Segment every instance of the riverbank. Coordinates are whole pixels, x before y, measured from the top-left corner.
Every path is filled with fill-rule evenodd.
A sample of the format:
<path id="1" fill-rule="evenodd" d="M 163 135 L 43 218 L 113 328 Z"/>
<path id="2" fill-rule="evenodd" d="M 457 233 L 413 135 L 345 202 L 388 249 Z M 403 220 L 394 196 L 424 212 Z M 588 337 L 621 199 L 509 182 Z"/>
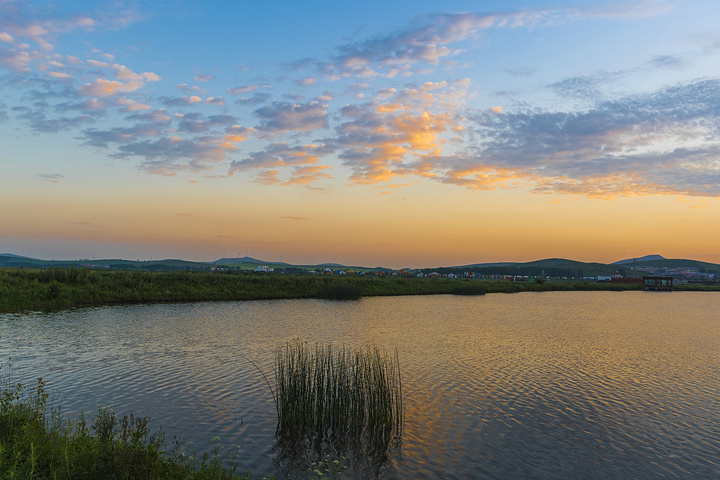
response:
<path id="1" fill-rule="evenodd" d="M 499 282 L 469 278 L 425 278 L 392 276 L 380 277 L 365 275 L 308 275 L 226 272 L 164 272 L 109 270 L 78 268 L 25 269 L 20 268 L 0 268 L 0 313 L 117 304 L 175 302 L 255 300 L 306 298 L 357 298 L 361 296 L 389 296 L 408 295 L 508 293 L 539 291 L 637 290 L 643 287 L 639 284 L 617 284 L 576 281 Z"/>

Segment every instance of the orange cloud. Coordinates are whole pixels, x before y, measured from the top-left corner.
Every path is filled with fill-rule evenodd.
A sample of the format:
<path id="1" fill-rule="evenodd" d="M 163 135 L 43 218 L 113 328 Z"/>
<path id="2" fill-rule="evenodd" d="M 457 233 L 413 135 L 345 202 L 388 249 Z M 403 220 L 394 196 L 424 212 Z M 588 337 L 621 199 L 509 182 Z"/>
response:
<path id="1" fill-rule="evenodd" d="M 320 179 L 325 178 L 331 179 L 334 177 L 325 171 L 331 168 L 331 167 L 323 165 L 314 165 L 310 166 L 299 167 L 295 168 L 292 174 L 292 178 L 286 182 L 281 185 L 308 185 Z"/>
<path id="2" fill-rule="evenodd" d="M 671 188 L 648 181 L 638 172 L 628 172 L 620 174 L 612 174 L 599 177 L 591 177 L 575 178 L 561 177 L 542 179 L 536 179 L 536 185 L 534 191 L 538 193 L 554 193 L 583 195 L 591 198 L 608 199 L 619 197 L 654 195 L 675 195 L 677 192 Z"/>
<path id="3" fill-rule="evenodd" d="M 140 81 L 132 80 L 125 83 L 117 81 L 113 81 L 102 79 L 98 79 L 94 82 L 85 84 L 79 87 L 79 92 L 84 95 L 96 97 L 106 97 L 115 95 L 121 93 L 133 92 L 141 88 L 144 84 Z"/>
<path id="4" fill-rule="evenodd" d="M 507 187 L 509 182 L 514 181 L 528 181 L 534 178 L 532 174 L 522 170 L 518 170 L 489 165 L 475 165 L 468 168 L 453 170 L 447 172 L 439 178 L 442 183 L 452 184 L 478 190 L 491 190 L 502 187 Z"/>
<path id="5" fill-rule="evenodd" d="M 255 181 L 262 184 L 267 185 L 273 185 L 279 183 L 278 177 L 279 171 L 277 170 L 267 170 L 258 174 Z"/>
<path id="6" fill-rule="evenodd" d="M 346 115 L 358 119 L 341 126 L 340 131 L 344 134 L 343 141 L 347 148 L 340 156 L 345 159 L 345 164 L 353 168 L 351 179 L 353 183 L 369 184 L 388 181 L 394 177 L 415 174 L 423 176 L 433 176 L 431 172 L 433 167 L 426 157 L 431 154 L 437 156 L 441 154 L 441 143 L 440 134 L 452 128 L 453 116 L 445 113 L 434 114 L 424 111 L 418 114 L 408 113 L 391 113 L 398 109 L 392 109 L 388 114 L 383 114 L 375 107 L 375 111 L 356 109 L 346 111 Z"/>
<path id="7" fill-rule="evenodd" d="M 382 114 L 387 113 L 391 113 L 398 110 L 402 108 L 402 105 L 397 103 L 384 103 L 386 104 L 382 104 L 377 107 L 377 112 Z"/>

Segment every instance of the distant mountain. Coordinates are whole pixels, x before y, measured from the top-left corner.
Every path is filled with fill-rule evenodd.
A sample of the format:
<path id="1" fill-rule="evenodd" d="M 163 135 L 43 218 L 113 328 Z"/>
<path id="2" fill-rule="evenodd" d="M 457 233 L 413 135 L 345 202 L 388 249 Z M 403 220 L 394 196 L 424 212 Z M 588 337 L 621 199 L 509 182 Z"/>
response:
<path id="1" fill-rule="evenodd" d="M 611 265 L 620 265 L 631 264 L 639 262 L 655 261 L 660 260 L 667 260 L 660 255 L 647 255 L 642 257 L 622 260 L 611 263 Z"/>

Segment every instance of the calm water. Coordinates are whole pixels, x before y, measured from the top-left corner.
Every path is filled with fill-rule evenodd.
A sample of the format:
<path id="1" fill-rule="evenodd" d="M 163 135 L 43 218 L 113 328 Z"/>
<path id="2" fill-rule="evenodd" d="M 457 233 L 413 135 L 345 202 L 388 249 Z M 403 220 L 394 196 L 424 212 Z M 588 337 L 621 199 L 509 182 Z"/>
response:
<path id="1" fill-rule="evenodd" d="M 271 373 L 275 348 L 295 339 L 359 346 L 370 343 L 399 351 L 406 399 L 406 420 L 401 449 L 381 470 L 380 478 L 599 479 L 720 478 L 720 295 L 710 293 L 582 292 L 495 294 L 479 297 L 437 296 L 363 299 L 355 302 L 305 300 L 126 306 L 0 316 L 0 362 L 10 357 L 17 374 L 29 380 L 42 376 L 66 412 L 93 412 L 99 403 L 118 412 L 149 416 L 170 435 L 178 434 L 203 450 L 216 435 L 229 447 L 239 448 L 238 462 L 259 476 L 277 472 L 274 407 L 267 384 L 241 354 Z M 283 468 L 281 474 L 293 477 L 303 473 Z"/>

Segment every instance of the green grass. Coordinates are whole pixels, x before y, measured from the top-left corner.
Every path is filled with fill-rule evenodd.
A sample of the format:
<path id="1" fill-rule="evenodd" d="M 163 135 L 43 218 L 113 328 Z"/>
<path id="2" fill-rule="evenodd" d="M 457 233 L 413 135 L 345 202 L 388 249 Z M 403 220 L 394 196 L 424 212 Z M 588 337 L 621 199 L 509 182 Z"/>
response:
<path id="1" fill-rule="evenodd" d="M 641 289 L 643 285 L 599 283 L 577 281 L 529 282 L 499 282 L 477 279 L 428 278 L 358 275 L 267 274 L 240 272 L 160 272 L 73 268 L 44 269 L 0 268 L 0 313 L 9 312 L 129 303 L 214 301 L 307 298 L 322 298 L 351 299 L 368 296 L 451 294 L 473 294 L 505 292 L 576 290 L 626 290 Z"/>
<path id="2" fill-rule="evenodd" d="M 39 378 L 35 391 L 29 391 L 21 385 L 0 380 L 0 479 L 23 479 L 87 480 L 106 479 L 231 480 L 252 479 L 250 473 L 237 473 L 237 465 L 224 466 L 220 445 L 212 452 L 205 452 L 196 460 L 181 453 L 179 447 L 170 452 L 165 449 L 164 434 L 151 435 L 148 430 L 148 419 L 130 415 L 119 418 L 110 409 L 98 408 L 97 414 L 89 418 L 82 415 L 76 420 L 65 420 L 58 409 L 50 409 L 47 404 L 48 397 L 43 380 Z"/>

